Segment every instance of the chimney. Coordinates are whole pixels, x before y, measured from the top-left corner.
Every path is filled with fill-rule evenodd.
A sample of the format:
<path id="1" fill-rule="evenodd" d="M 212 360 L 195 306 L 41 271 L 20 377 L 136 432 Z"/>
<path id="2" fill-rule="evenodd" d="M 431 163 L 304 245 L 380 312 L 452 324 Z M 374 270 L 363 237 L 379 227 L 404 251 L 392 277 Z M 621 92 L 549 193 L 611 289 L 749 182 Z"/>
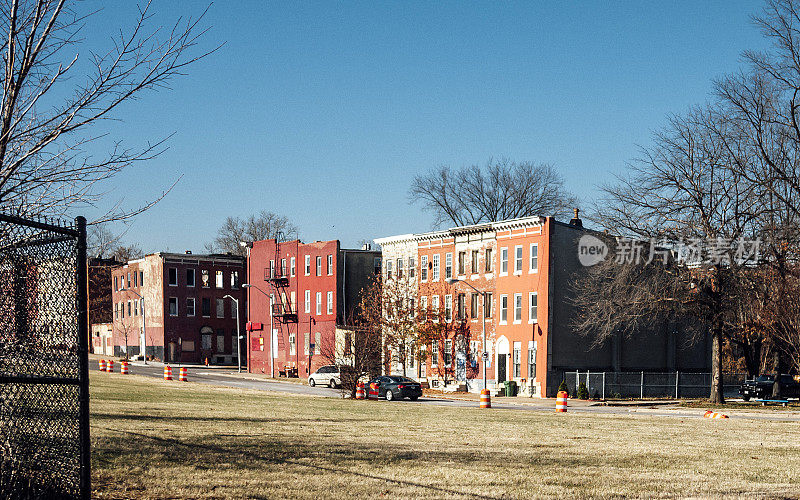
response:
<path id="1" fill-rule="evenodd" d="M 185 253 L 187 255 L 191 255 L 192 253 L 192 251 L 188 250 L 186 250 Z"/>
<path id="2" fill-rule="evenodd" d="M 583 228 L 582 221 L 579 217 L 579 209 L 575 207 L 574 212 L 574 216 L 569 222 L 569 224 L 573 226 Z"/>
<path id="3" fill-rule="evenodd" d="M 367 251 L 371 250 L 371 244 L 369 243 L 364 243 L 362 246 L 362 250 L 367 250 Z"/>

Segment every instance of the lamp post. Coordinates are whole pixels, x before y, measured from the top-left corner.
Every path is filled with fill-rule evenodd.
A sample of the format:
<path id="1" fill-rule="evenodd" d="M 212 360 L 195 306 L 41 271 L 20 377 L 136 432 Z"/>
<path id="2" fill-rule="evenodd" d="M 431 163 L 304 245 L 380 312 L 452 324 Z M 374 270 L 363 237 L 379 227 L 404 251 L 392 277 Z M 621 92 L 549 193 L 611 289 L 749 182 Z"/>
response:
<path id="1" fill-rule="evenodd" d="M 489 292 L 479 290 L 468 282 L 454 278 L 446 281 L 450 285 L 455 285 L 459 283 L 463 283 L 482 295 L 482 312 L 481 317 L 483 341 L 482 363 L 483 369 L 483 390 L 487 389 L 487 375 L 486 368 L 488 357 L 486 341 L 486 331 L 485 327 L 486 317 L 486 309 L 487 293 Z"/>
<path id="2" fill-rule="evenodd" d="M 129 288 L 122 287 L 119 291 L 126 291 L 132 293 L 138 297 L 141 301 L 142 321 L 142 332 L 140 336 L 140 348 L 144 364 L 147 364 L 146 355 L 146 324 L 145 303 L 144 298 L 137 292 Z"/>
<path id="3" fill-rule="evenodd" d="M 270 301 L 269 306 L 270 326 L 269 337 L 269 342 L 268 346 L 269 350 L 269 355 L 268 355 L 270 367 L 270 376 L 274 377 L 272 337 L 273 337 L 273 296 L 264 291 L 260 288 L 255 285 L 246 283 L 242 285 L 245 288 L 253 288 L 259 291 L 263 294 L 269 297 Z"/>
<path id="4" fill-rule="evenodd" d="M 236 312 L 236 323 L 237 351 L 237 355 L 238 373 L 241 373 L 241 339 L 240 330 L 239 307 L 239 300 L 235 298 L 230 295 L 226 295 L 222 298 L 228 298 L 232 300 L 235 304 Z"/>

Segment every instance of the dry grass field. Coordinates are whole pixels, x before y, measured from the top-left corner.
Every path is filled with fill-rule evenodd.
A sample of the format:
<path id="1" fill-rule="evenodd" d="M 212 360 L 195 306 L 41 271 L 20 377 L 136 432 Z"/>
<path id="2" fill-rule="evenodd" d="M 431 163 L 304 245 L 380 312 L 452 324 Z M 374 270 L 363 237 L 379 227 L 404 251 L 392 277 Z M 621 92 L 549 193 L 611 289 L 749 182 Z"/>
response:
<path id="1" fill-rule="evenodd" d="M 731 496 L 793 498 L 800 496 L 800 424 L 745 420 L 682 419 L 646 416 L 594 416 L 503 410 L 459 409 L 399 402 L 369 402 L 282 395 L 163 381 L 141 377 L 91 373 L 94 497 L 101 498 L 421 498 L 461 498 L 704 497 Z"/>

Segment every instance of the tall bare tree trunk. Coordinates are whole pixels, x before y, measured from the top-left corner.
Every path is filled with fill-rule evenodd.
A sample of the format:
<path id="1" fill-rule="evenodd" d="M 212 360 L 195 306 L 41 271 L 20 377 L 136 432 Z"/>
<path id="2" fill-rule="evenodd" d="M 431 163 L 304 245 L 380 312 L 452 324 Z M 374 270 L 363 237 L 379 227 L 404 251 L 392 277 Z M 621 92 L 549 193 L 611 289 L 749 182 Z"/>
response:
<path id="1" fill-rule="evenodd" d="M 712 336 L 712 379 L 710 395 L 710 399 L 711 403 L 720 404 L 724 404 L 723 380 L 722 365 L 722 330 L 718 325 L 714 330 Z"/>

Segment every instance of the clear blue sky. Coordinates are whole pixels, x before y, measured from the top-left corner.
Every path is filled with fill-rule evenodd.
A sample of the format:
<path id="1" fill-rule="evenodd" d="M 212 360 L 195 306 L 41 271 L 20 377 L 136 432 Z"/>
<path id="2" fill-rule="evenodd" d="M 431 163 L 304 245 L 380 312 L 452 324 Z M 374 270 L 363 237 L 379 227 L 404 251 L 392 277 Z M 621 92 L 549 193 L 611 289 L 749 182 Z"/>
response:
<path id="1" fill-rule="evenodd" d="M 345 246 L 356 246 L 359 240 L 430 229 L 432 218 L 407 200 L 411 177 L 434 166 L 484 163 L 490 156 L 550 163 L 563 173 L 568 187 L 584 201 L 596 196 L 596 186 L 620 172 L 670 113 L 679 113 L 708 99 L 712 80 L 739 68 L 741 51 L 766 45 L 749 18 L 762 7 L 758 2 L 501 2 L 298 2 L 221 1 L 212 5 L 204 22 L 211 30 L 200 42 L 203 49 L 225 42 L 224 48 L 188 69 L 188 76 L 173 81 L 171 90 L 151 94 L 122 109 L 123 122 L 112 126 L 113 134 L 133 146 L 175 132 L 168 152 L 117 177 L 107 196 L 109 201 L 123 198 L 129 207 L 153 197 L 180 175 L 184 177 L 167 199 L 134 221 L 124 240 L 139 243 L 145 251 L 200 251 L 227 215 L 244 216 L 263 209 L 285 214 L 298 224 L 303 241 L 340 239 Z M 87 27 L 87 43 L 106 43 L 112 26 L 119 26 L 136 13 L 128 3 L 91 1 L 84 6 L 107 4 Z M 156 17 L 167 22 L 202 10 L 200 2 L 154 0 Z"/>

